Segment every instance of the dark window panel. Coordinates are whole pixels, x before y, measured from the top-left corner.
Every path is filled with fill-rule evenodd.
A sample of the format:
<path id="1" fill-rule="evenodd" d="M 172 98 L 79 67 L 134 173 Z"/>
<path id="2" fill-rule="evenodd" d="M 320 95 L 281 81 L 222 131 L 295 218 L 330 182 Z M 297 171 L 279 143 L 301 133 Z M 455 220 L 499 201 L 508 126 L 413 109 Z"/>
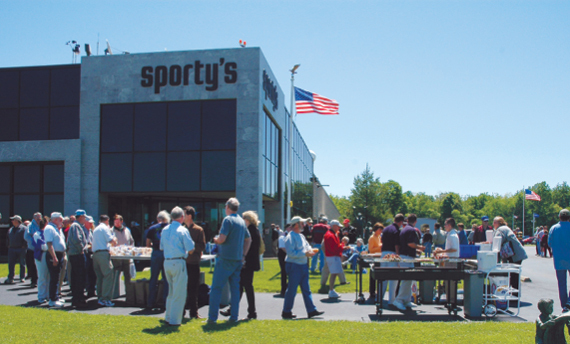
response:
<path id="1" fill-rule="evenodd" d="M 100 178 L 100 186 L 101 192 L 128 192 L 132 191 L 132 153 L 123 153 L 121 154 L 101 154 L 101 164 L 100 169 L 101 173 Z"/>
<path id="2" fill-rule="evenodd" d="M 2 214 L 2 218 L 0 221 L 0 223 L 9 223 L 9 219 L 13 214 L 10 213 L 10 196 L 8 195 L 0 195 L 0 214 Z"/>
<path id="3" fill-rule="evenodd" d="M 175 102 L 168 104 L 168 151 L 193 150 L 200 150 L 201 127 L 200 108 L 200 101 L 192 101 L 190 102 Z"/>
<path id="4" fill-rule="evenodd" d="M 20 215 L 23 220 L 29 220 L 33 219 L 33 214 L 40 210 L 40 195 L 14 195 L 14 215 Z"/>
<path id="5" fill-rule="evenodd" d="M 200 152 L 168 152 L 167 169 L 167 191 L 200 191 Z"/>
<path id="6" fill-rule="evenodd" d="M 18 70 L 6 70 L 0 72 L 0 108 L 15 108 L 19 107 L 19 74 Z"/>
<path id="7" fill-rule="evenodd" d="M 14 168 L 14 193 L 40 193 L 40 165 L 15 165 Z"/>
<path id="8" fill-rule="evenodd" d="M 3 165 L 5 166 L 0 166 L 0 193 L 9 193 L 11 192 L 10 188 L 11 182 L 11 167 L 9 166 Z"/>
<path id="9" fill-rule="evenodd" d="M 103 105 L 101 111 L 101 152 L 131 152 L 133 147 L 132 142 L 133 138 L 133 134 L 132 130 L 133 126 L 133 105 L 125 104 L 115 104 L 113 105 Z"/>
<path id="10" fill-rule="evenodd" d="M 64 204 L 64 196 L 62 195 L 44 195 L 44 199 L 43 212 L 44 216 L 50 216 L 52 212 L 63 212 Z"/>
<path id="11" fill-rule="evenodd" d="M 20 107 L 45 107 L 49 106 L 50 69 L 46 68 L 44 69 L 40 69 L 22 70 L 20 74 Z"/>
<path id="12" fill-rule="evenodd" d="M 17 141 L 19 132 L 18 127 L 18 109 L 0 109 L 0 141 Z"/>
<path id="13" fill-rule="evenodd" d="M 134 118 L 135 128 L 135 151 L 166 151 L 166 111 L 167 107 L 165 103 L 146 103 L 135 105 L 135 114 Z"/>
<path id="14" fill-rule="evenodd" d="M 160 152 L 162 153 L 134 153 L 134 160 L 133 191 L 165 191 L 166 159 L 166 153 Z"/>
<path id="15" fill-rule="evenodd" d="M 44 165 L 44 192 L 64 192 L 64 165 Z"/>
<path id="16" fill-rule="evenodd" d="M 202 191 L 231 191 L 235 190 L 235 170 L 236 166 L 235 155 L 235 151 L 203 151 L 202 154 L 201 175 L 202 187 Z"/>
<path id="17" fill-rule="evenodd" d="M 20 134 L 19 139 L 23 141 L 34 140 L 45 140 L 49 139 L 49 108 L 25 108 L 20 110 L 20 121 L 19 130 Z"/>
<path id="18" fill-rule="evenodd" d="M 55 68 L 51 70 L 51 106 L 79 106 L 80 98 L 80 67 L 71 67 L 69 68 Z"/>
<path id="19" fill-rule="evenodd" d="M 216 150 L 235 149 L 236 145 L 236 104 L 235 100 L 217 100 L 213 101 L 204 101 L 202 104 L 202 150 Z"/>
<path id="20" fill-rule="evenodd" d="M 71 107 L 52 107 L 50 111 L 50 133 L 49 137 L 51 140 L 68 139 L 79 139 L 79 106 L 73 106 Z"/>

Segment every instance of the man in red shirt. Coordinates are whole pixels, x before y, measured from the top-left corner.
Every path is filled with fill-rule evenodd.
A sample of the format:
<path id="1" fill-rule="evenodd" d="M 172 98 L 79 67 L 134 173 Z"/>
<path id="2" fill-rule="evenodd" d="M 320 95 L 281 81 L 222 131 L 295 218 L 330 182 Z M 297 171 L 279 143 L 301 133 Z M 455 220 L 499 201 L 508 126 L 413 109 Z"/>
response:
<path id="1" fill-rule="evenodd" d="M 478 227 L 473 236 L 473 243 L 487 242 L 486 241 L 486 231 L 489 230 L 493 230 L 493 228 L 492 227 L 488 225 L 489 221 L 489 217 L 487 216 L 483 216 L 482 219 L 482 225 Z"/>
<path id="2" fill-rule="evenodd" d="M 338 233 L 340 230 L 340 222 L 335 220 L 330 221 L 331 229 L 325 233 L 323 240 L 325 248 L 325 257 L 330 271 L 329 292 L 329 298 L 339 298 L 340 296 L 334 289 L 334 287 L 336 276 L 342 273 L 342 263 L 341 258 L 344 245 L 338 238 Z"/>

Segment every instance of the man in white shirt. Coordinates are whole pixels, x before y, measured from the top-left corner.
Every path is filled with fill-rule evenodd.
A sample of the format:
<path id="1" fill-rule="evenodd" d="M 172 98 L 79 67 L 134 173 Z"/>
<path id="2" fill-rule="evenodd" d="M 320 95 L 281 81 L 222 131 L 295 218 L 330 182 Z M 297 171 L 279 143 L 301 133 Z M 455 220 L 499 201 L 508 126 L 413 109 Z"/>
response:
<path id="1" fill-rule="evenodd" d="M 110 245 L 115 245 L 117 240 L 109 228 L 109 216 L 105 215 L 100 215 L 100 223 L 93 232 L 93 240 L 92 244 L 93 256 L 93 268 L 97 277 L 97 293 L 99 305 L 111 307 L 115 304 L 111 302 L 113 289 L 114 273 L 109 251 Z"/>
<path id="2" fill-rule="evenodd" d="M 439 258 L 443 254 L 450 258 L 460 258 L 460 244 L 459 237 L 455 228 L 455 221 L 452 217 L 445 220 L 444 227 L 447 233 L 446 241 L 445 245 L 445 249 L 437 248 L 436 247 L 435 254 Z M 446 295 L 448 299 L 447 302 L 449 304 L 456 305 L 457 303 L 456 296 L 457 298 L 457 282 L 453 280 L 450 284 L 447 280 L 445 283 Z"/>
<path id="3" fill-rule="evenodd" d="M 59 308 L 63 307 L 63 299 L 58 296 L 58 284 L 60 280 L 60 274 L 62 267 L 62 262 L 65 256 L 66 246 L 64 234 L 60 229 L 63 222 L 62 214 L 58 212 L 51 213 L 51 220 L 44 230 L 44 239 L 47 245 L 46 263 L 50 272 L 49 293 L 49 306 Z"/>

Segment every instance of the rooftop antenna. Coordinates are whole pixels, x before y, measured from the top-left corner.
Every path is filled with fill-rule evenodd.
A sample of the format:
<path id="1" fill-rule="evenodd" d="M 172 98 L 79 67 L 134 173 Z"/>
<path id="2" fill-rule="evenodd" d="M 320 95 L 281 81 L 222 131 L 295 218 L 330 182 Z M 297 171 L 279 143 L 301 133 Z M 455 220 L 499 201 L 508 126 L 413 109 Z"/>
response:
<path id="1" fill-rule="evenodd" d="M 78 44 L 76 40 L 72 40 L 65 43 L 71 47 L 72 53 L 72 64 L 77 62 L 77 57 L 80 53 L 80 44 Z"/>
<path id="2" fill-rule="evenodd" d="M 105 55 L 113 55 L 111 47 L 107 39 L 106 41 L 106 45 L 107 47 L 104 52 L 105 52 Z"/>
<path id="3" fill-rule="evenodd" d="M 98 33 L 97 48 L 97 55 L 99 55 L 99 33 Z"/>

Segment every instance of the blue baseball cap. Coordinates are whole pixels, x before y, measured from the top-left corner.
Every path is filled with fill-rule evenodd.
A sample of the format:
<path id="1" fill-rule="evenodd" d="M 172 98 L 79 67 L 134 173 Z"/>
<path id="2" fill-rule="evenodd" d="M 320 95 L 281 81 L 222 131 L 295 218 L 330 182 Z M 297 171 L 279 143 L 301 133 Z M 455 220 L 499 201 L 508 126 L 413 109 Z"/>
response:
<path id="1" fill-rule="evenodd" d="M 82 209 L 77 209 L 75 215 L 76 216 L 86 216 L 86 211 Z"/>
<path id="2" fill-rule="evenodd" d="M 483 216 L 482 219 L 482 221 L 489 221 L 489 217 L 487 216 Z"/>

